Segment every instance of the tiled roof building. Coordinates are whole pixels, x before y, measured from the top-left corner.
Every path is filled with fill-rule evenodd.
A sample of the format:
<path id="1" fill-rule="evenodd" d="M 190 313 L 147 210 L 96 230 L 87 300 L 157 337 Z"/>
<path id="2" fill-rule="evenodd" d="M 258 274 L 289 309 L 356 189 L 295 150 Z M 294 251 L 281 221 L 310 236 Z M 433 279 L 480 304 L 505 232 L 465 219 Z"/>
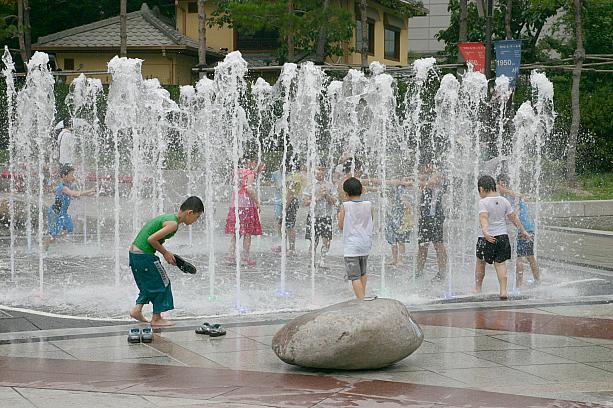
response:
<path id="1" fill-rule="evenodd" d="M 192 67 L 197 64 L 198 42 L 180 33 L 168 22 L 143 3 L 141 9 L 127 14 L 127 43 L 128 57 L 143 58 L 143 77 L 159 77 L 161 84 L 183 84 L 192 82 Z M 42 37 L 33 45 L 33 49 L 55 54 L 56 63 L 58 68 L 65 71 L 106 71 L 106 63 L 115 55 L 119 54 L 120 42 L 120 25 L 119 16 L 117 16 Z M 209 63 L 222 59 L 224 54 L 218 50 L 207 48 L 207 59 Z M 100 77 L 105 83 L 110 80 L 109 75 L 89 75 Z"/>

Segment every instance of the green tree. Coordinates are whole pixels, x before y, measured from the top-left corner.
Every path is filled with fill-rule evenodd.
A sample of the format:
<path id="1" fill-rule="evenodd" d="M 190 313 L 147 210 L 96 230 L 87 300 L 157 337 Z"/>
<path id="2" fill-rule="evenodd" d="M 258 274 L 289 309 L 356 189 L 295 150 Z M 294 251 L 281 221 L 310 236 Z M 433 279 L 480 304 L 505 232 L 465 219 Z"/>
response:
<path id="1" fill-rule="evenodd" d="M 280 45 L 281 58 L 288 54 L 288 40 L 292 44 L 296 54 L 308 55 L 315 54 L 322 32 L 319 27 L 326 26 L 324 51 L 325 55 L 343 55 L 342 42 L 350 40 L 353 33 L 353 18 L 350 12 L 336 5 L 331 4 L 323 8 L 323 2 L 315 0 L 288 0 L 284 1 L 266 0 L 238 1 L 224 0 L 219 2 L 216 10 L 209 19 L 209 25 L 226 25 L 233 27 L 246 34 L 253 34 L 261 30 L 276 31 L 286 43 Z"/>
<path id="2" fill-rule="evenodd" d="M 116 0 L 28 0 L 32 43 L 36 43 L 38 38 L 53 33 L 119 15 L 120 7 L 120 2 Z M 17 0 L 0 0 L 0 46 L 8 45 L 12 49 L 19 48 L 17 37 Z M 158 7 L 163 15 L 174 21 L 175 9 L 174 0 L 145 0 L 151 8 Z M 127 0 L 127 11 L 130 12 L 139 10 L 144 0 Z M 18 69 L 23 67 L 20 56 L 14 55 Z"/>
<path id="3" fill-rule="evenodd" d="M 564 132 L 568 131 L 569 135 L 567 155 L 569 184 L 573 184 L 574 149 L 576 145 L 576 164 L 578 172 L 593 171 L 613 171 L 613 118 L 610 114 L 613 109 L 613 101 L 610 96 L 613 92 L 613 73 L 588 71 L 592 69 L 613 71 L 613 64 L 600 60 L 589 60 L 580 62 L 585 70 L 582 74 L 579 86 L 577 72 L 557 74 L 554 83 L 555 87 L 556 107 L 559 112 L 559 128 Z M 577 50 L 584 49 L 578 54 L 589 55 L 613 55 L 613 2 L 606 0 L 581 0 L 582 45 L 577 42 L 576 8 L 574 0 L 564 0 L 562 17 L 555 23 L 553 31 L 557 35 L 545 37 L 538 48 L 545 54 L 557 55 L 560 59 L 573 58 L 573 62 L 577 61 Z M 572 96 L 573 77 L 576 84 L 574 104 Z M 534 0 L 546 3 L 553 0 Z M 574 120 L 572 106 L 576 108 Z M 597 62 L 599 65 L 594 66 L 589 64 Z"/>
<path id="4" fill-rule="evenodd" d="M 607 0 L 582 0 L 583 37 L 586 54 L 613 54 L 613 1 Z M 543 51 L 555 51 L 563 58 L 571 58 L 576 50 L 575 29 L 575 17 L 574 4 L 572 0 L 566 0 L 561 3 L 562 16 L 553 24 L 553 31 L 556 35 L 544 36 L 538 48 Z M 535 2 L 547 4 L 554 0 L 531 0 Z"/>
<path id="5" fill-rule="evenodd" d="M 15 1 L 7 0 L 0 0 L 0 43 L 4 44 L 15 36 L 17 29 L 17 12 L 16 10 Z"/>
<path id="6" fill-rule="evenodd" d="M 537 45 L 546 21 L 557 13 L 564 0 L 547 0 L 539 3 L 532 0 L 514 0 L 511 15 L 510 21 L 505 25 L 506 10 L 508 2 L 499 1 L 495 3 L 492 25 L 492 33 L 493 41 L 506 39 L 509 29 L 513 38 L 523 40 L 522 51 L 522 62 L 534 62 L 537 58 Z M 450 62 L 455 62 L 460 32 L 460 0 L 450 0 L 448 8 L 451 15 L 451 21 L 448 28 L 440 31 L 434 37 L 445 43 L 445 53 L 449 56 Z M 466 41 L 485 41 L 485 18 L 479 16 L 475 2 L 469 2 L 467 9 L 467 26 Z"/>

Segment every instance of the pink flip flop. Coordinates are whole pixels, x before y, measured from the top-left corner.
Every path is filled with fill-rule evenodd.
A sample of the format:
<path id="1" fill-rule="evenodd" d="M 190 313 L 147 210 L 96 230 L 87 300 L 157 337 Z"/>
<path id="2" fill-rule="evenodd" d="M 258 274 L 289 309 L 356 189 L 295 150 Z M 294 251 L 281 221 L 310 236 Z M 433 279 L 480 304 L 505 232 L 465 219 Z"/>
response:
<path id="1" fill-rule="evenodd" d="M 242 264 L 244 265 L 251 266 L 256 266 L 257 264 L 256 260 L 255 260 L 251 258 L 246 258 L 242 260 Z"/>

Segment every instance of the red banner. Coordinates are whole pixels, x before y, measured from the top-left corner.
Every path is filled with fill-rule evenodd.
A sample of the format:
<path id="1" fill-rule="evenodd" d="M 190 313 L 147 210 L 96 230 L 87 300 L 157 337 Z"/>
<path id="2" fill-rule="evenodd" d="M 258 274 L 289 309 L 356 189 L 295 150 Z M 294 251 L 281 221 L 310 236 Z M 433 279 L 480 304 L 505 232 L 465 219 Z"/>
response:
<path id="1" fill-rule="evenodd" d="M 485 72 L 485 47 L 483 43 L 477 42 L 463 42 L 458 45 L 461 53 L 466 62 L 472 64 L 475 72 L 476 71 L 483 73 Z"/>

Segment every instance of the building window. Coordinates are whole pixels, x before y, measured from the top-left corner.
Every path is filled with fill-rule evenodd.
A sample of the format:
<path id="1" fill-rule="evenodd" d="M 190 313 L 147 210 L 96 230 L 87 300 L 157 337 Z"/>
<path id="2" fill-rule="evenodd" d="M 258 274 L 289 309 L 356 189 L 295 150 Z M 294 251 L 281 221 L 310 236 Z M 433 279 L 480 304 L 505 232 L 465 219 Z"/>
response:
<path id="1" fill-rule="evenodd" d="M 278 49 L 279 44 L 279 35 L 277 31 L 259 30 L 252 34 L 241 33 L 238 29 L 236 32 L 236 48 L 241 51 L 245 50 L 254 51 L 270 51 Z"/>
<path id="2" fill-rule="evenodd" d="M 375 21 L 368 19 L 367 21 L 368 31 L 367 35 L 368 41 L 368 51 L 369 55 L 374 55 L 375 51 Z M 362 48 L 362 38 L 361 21 L 357 20 L 356 23 L 356 52 L 360 53 Z"/>
<path id="3" fill-rule="evenodd" d="M 75 62 L 73 58 L 65 58 L 64 61 L 64 70 L 69 71 L 73 71 L 75 68 Z"/>
<path id="4" fill-rule="evenodd" d="M 385 27 L 384 34 L 384 58 L 389 59 L 396 60 L 400 60 L 400 32 L 396 29 L 388 27 Z"/>
<path id="5" fill-rule="evenodd" d="M 198 13 L 198 7 L 197 2 L 189 2 L 188 5 L 188 13 Z"/>

